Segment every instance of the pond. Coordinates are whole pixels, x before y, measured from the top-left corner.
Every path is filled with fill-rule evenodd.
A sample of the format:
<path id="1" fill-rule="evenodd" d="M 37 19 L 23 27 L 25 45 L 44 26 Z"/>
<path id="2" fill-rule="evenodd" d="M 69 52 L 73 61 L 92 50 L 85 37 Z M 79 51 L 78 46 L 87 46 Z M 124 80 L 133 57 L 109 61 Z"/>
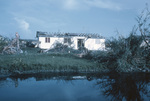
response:
<path id="1" fill-rule="evenodd" d="M 4 78 L 0 78 L 0 101 L 111 101 L 109 100 L 116 101 L 150 101 L 150 74 L 148 73 L 135 73 L 129 74 L 125 73 L 121 74 L 115 73 L 105 73 L 107 74 L 101 73 L 38 73 L 36 74 L 17 75 Z"/>

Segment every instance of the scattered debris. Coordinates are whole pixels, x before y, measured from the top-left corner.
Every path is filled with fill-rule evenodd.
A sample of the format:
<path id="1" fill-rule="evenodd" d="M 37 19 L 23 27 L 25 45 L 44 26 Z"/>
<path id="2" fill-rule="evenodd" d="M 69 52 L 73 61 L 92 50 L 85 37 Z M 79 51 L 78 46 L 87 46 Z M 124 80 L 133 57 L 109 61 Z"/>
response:
<path id="1" fill-rule="evenodd" d="M 16 35 L 15 33 L 16 38 L 14 38 L 8 46 L 5 46 L 2 52 L 4 54 L 15 54 L 18 53 L 16 54 L 22 53 L 24 52 L 20 49 L 19 40 L 20 37 L 18 33 L 16 31 Z"/>

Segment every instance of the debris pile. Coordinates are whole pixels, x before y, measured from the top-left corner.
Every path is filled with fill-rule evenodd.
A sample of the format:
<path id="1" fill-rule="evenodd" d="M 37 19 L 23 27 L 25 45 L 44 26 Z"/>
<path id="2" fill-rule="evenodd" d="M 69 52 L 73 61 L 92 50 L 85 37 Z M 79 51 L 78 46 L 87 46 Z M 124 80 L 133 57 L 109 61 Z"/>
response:
<path id="1" fill-rule="evenodd" d="M 13 39 L 8 46 L 5 46 L 2 52 L 4 54 L 18 54 L 23 52 L 20 48 L 19 42 L 19 38 L 20 38 L 18 33 L 16 31 L 16 35 L 15 33 L 16 38 Z"/>

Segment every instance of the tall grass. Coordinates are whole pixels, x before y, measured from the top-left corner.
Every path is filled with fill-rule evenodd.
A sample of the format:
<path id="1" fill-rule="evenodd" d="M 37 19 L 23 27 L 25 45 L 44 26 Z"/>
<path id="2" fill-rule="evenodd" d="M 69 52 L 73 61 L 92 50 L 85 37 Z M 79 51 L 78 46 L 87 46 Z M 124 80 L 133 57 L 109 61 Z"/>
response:
<path id="1" fill-rule="evenodd" d="M 61 72 L 59 71 L 67 72 L 71 71 L 75 72 L 79 72 L 98 71 L 99 69 L 99 64 L 97 63 L 95 63 L 89 60 L 79 58 L 71 54 L 60 54 L 38 53 L 31 53 L 29 54 L 10 55 L 0 55 L 0 70 L 9 70 L 9 72 L 13 72 L 17 71 L 21 72 L 30 71 L 52 71 Z"/>

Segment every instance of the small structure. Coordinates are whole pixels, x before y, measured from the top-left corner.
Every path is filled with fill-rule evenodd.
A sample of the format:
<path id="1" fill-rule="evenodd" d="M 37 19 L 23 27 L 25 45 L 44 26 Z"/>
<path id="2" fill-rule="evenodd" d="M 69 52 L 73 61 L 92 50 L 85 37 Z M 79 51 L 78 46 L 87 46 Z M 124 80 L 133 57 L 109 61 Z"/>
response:
<path id="1" fill-rule="evenodd" d="M 150 48 L 150 36 L 145 36 L 145 38 L 142 42 L 140 46 L 141 47 Z"/>
<path id="2" fill-rule="evenodd" d="M 38 46 L 39 42 L 38 40 L 30 39 L 20 39 L 20 43 L 21 47 L 33 47 L 34 48 Z"/>
<path id="3" fill-rule="evenodd" d="M 75 33 L 49 33 L 49 34 L 46 32 L 37 31 L 36 37 L 38 38 L 39 43 L 38 47 L 42 49 L 50 49 L 54 48 L 54 44 L 59 43 L 63 43 L 61 44 L 68 45 L 70 47 L 71 47 L 76 50 L 82 48 L 86 48 L 88 50 L 105 50 L 105 38 L 97 34 L 91 34 Z"/>

